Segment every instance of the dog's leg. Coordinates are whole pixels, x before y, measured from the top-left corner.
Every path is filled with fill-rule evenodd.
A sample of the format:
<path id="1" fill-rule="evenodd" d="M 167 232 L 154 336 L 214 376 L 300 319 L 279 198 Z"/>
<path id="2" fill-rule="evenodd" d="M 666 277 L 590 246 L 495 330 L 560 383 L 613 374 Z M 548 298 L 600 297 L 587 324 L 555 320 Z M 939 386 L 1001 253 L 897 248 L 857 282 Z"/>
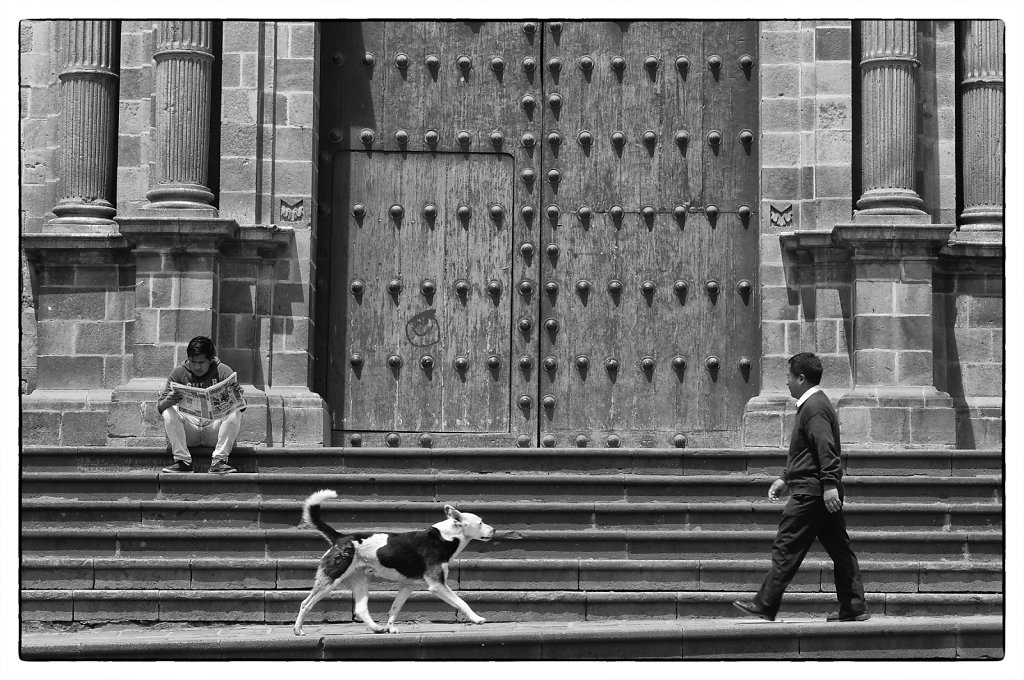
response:
<path id="1" fill-rule="evenodd" d="M 395 597 L 389 612 L 389 616 L 387 624 L 387 629 L 389 633 L 397 633 L 398 631 L 394 624 L 397 617 L 413 589 L 413 585 L 402 585 Z"/>
<path id="2" fill-rule="evenodd" d="M 332 591 L 340 579 L 334 579 L 327 575 L 322 569 L 318 569 L 314 584 L 310 593 L 301 604 L 293 629 L 294 634 L 299 636 L 304 635 L 302 628 L 302 624 L 307 611 Z"/>
<path id="3" fill-rule="evenodd" d="M 371 616 L 368 610 L 368 579 L 365 573 L 358 569 L 349 580 L 352 588 L 352 592 L 354 603 L 354 614 L 367 625 L 371 631 L 377 633 L 386 632 L 387 628 L 376 623 Z"/>
<path id="4" fill-rule="evenodd" d="M 428 586 L 428 590 L 438 598 L 454 607 L 460 611 L 474 624 L 480 624 L 485 623 L 486 619 L 477 615 L 469 606 L 466 602 L 450 589 L 446 583 L 435 578 L 426 578 Z"/>

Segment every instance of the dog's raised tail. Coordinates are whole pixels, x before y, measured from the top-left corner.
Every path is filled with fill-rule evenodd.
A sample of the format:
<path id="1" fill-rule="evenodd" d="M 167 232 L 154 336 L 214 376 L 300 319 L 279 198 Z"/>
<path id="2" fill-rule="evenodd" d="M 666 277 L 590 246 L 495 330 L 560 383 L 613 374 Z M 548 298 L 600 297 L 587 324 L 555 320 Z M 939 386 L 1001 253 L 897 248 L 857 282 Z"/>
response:
<path id="1" fill-rule="evenodd" d="M 314 493 L 307 498 L 304 504 L 302 517 L 304 524 L 312 526 L 322 533 L 329 542 L 333 542 L 341 534 L 323 520 L 320 515 L 320 506 L 323 500 L 337 498 L 337 494 L 334 490 L 324 489 Z"/>

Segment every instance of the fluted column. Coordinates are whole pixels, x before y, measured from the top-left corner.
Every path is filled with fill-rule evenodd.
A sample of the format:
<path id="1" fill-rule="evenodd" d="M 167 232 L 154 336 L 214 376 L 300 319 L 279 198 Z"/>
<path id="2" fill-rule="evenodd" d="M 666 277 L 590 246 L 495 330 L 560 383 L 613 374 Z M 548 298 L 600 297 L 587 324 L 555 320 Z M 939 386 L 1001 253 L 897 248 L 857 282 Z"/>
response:
<path id="1" fill-rule="evenodd" d="M 157 29 L 156 72 L 156 97 L 157 185 L 146 194 L 152 208 L 169 209 L 199 209 L 213 213 L 213 195 L 207 185 L 212 84 L 211 68 L 214 57 L 212 50 L 212 21 L 159 21 Z"/>
<path id="2" fill-rule="evenodd" d="M 857 204 L 859 218 L 910 216 L 896 221 L 927 221 L 922 199 L 914 189 L 916 161 L 916 93 L 918 68 L 916 22 L 899 20 L 861 21 L 862 52 L 861 59 L 862 91 L 862 178 L 863 192 Z"/>
<path id="3" fill-rule="evenodd" d="M 1002 21 L 963 21 L 962 64 L 963 79 L 961 84 L 960 101 L 962 116 L 962 139 L 963 211 L 960 216 L 961 232 L 978 232 L 970 240 L 1002 241 L 1003 215 L 1004 115 L 1004 83 L 1003 66 L 1004 46 Z"/>
<path id="4" fill-rule="evenodd" d="M 59 78 L 61 83 L 60 174 L 57 205 L 52 209 L 56 217 L 48 224 L 81 227 L 94 226 L 107 231 L 114 229 L 116 160 L 120 22 L 107 20 L 69 20 L 60 22 L 63 59 Z"/>

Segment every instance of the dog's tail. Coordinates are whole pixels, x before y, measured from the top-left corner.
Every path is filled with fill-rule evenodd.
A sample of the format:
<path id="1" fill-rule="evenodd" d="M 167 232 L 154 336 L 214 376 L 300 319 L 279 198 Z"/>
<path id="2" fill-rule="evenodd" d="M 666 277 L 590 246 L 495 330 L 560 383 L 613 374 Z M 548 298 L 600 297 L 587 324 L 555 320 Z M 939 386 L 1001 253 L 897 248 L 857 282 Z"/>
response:
<path id="1" fill-rule="evenodd" d="M 334 490 L 324 489 L 314 493 L 307 498 L 304 504 L 302 517 L 304 524 L 312 526 L 322 533 L 329 542 L 333 543 L 341 534 L 323 520 L 320 515 L 320 505 L 325 499 L 337 498 L 337 494 Z"/>

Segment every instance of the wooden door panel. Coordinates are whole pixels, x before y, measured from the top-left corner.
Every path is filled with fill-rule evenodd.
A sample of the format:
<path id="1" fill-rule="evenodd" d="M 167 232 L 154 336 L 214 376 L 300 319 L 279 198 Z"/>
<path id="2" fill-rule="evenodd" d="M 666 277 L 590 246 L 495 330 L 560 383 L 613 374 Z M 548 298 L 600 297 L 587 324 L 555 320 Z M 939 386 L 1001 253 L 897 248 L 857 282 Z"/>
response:
<path id="1" fill-rule="evenodd" d="M 558 286 L 558 295 L 540 297 L 541 318 L 559 322 L 558 333 L 541 335 L 541 356 L 557 368 L 541 377 L 541 393 L 554 399 L 554 407 L 541 415 L 541 433 L 553 445 L 605 445 L 611 433 L 623 444 L 669 446 L 680 433 L 696 445 L 736 441 L 745 402 L 752 395 L 749 371 L 743 379 L 738 369 L 741 357 L 755 358 L 750 338 L 758 338 L 756 317 L 749 297 L 745 301 L 735 292 L 738 280 L 755 281 L 756 235 L 737 218 L 739 205 L 756 206 L 756 151 L 738 142 L 741 129 L 756 130 L 756 86 L 739 66 L 739 58 L 755 49 L 756 24 L 676 22 L 566 22 L 558 35 L 545 31 L 545 58 L 558 58 L 562 68 L 543 83 L 545 96 L 560 95 L 561 107 L 545 110 L 544 135 L 557 131 L 563 143 L 543 146 L 542 204 L 558 207 L 558 218 L 542 222 L 542 240 L 560 247 L 558 260 L 543 259 L 541 279 Z M 586 305 L 574 287 L 580 279 L 591 283 Z M 609 296 L 608 283 L 621 282 L 621 296 Z M 583 354 L 590 362 L 585 374 L 574 363 Z M 618 360 L 618 371 L 610 374 L 604 366 L 608 359 Z M 590 72 L 578 67 L 583 56 L 593 60 Z M 722 60 L 720 68 L 711 68 L 708 59 L 714 53 Z M 710 218 L 704 208 L 714 200 L 718 215 Z M 716 145 L 707 143 L 712 129 L 721 136 Z M 589 133 L 590 145 L 578 143 L 582 131 Z M 548 181 L 548 171 L 558 170 L 559 182 Z M 717 371 L 707 369 L 710 356 L 718 361 Z M 675 357 L 685 360 L 685 370 L 672 365 Z M 675 282 L 685 282 L 686 294 L 681 296 Z M 615 133 L 622 135 L 621 145 L 612 144 Z M 689 67 L 679 68 L 679 58 L 684 56 Z M 620 209 L 621 218 L 613 220 L 612 209 Z"/>
<path id="2" fill-rule="evenodd" d="M 494 205 L 510 206 L 512 201 L 512 158 L 506 155 L 419 154 L 340 152 L 335 164 L 348 166 L 348 184 L 338 192 L 352 191 L 347 207 L 350 216 L 333 299 L 347 301 L 344 356 L 362 355 L 362 366 L 350 369 L 344 383 L 344 403 L 336 429 L 456 432 L 484 432 L 508 430 L 510 329 L 509 260 L 511 229 L 488 211 Z M 464 300 L 455 292 L 458 280 L 466 280 L 471 288 Z M 484 362 L 491 355 L 500 357 L 502 368 L 490 371 Z M 489 281 L 500 281 L 502 293 L 494 297 L 486 292 Z M 467 222 L 457 218 L 458 207 L 468 206 L 473 214 Z M 461 355 L 470 362 L 466 371 L 457 371 L 453 360 Z M 350 283 L 357 278 L 364 285 L 361 295 L 353 294 Z M 389 366 L 389 356 L 401 357 L 401 367 Z M 427 205 L 437 212 L 433 220 L 423 216 Z M 392 280 L 401 284 L 396 295 L 387 289 Z M 357 203 L 362 206 L 362 217 L 351 215 Z M 404 211 L 398 219 L 390 211 L 395 205 Z"/>

